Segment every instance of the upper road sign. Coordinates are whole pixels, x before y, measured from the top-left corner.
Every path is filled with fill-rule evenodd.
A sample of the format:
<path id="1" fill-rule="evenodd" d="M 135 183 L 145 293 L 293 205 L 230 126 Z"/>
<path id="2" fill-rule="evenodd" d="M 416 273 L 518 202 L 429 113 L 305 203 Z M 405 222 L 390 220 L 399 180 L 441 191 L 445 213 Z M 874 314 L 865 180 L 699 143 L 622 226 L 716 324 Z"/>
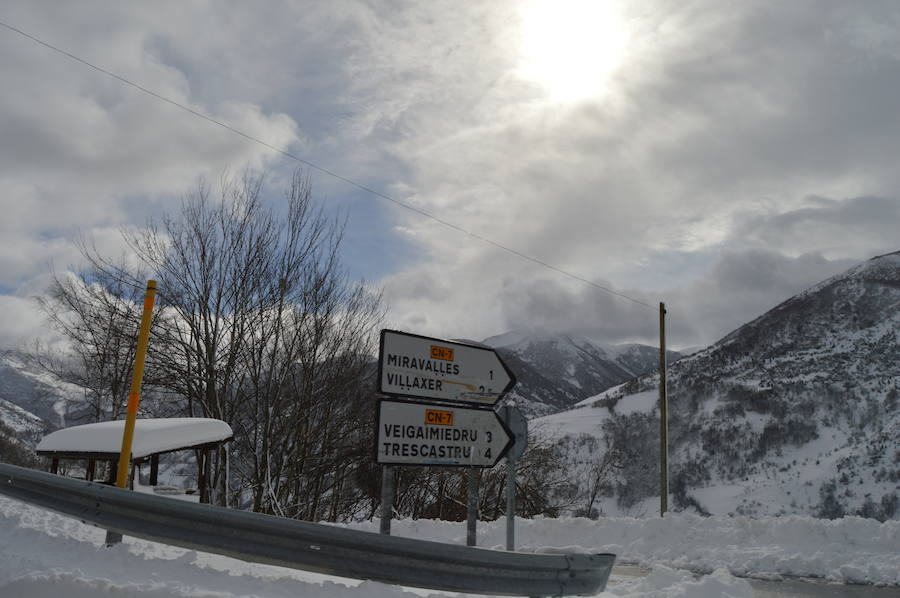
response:
<path id="1" fill-rule="evenodd" d="M 517 383 L 514 376 L 495 352 L 490 348 L 426 337 L 390 330 L 381 330 L 378 384 L 378 391 L 386 395 L 456 401 L 486 405 L 493 405 Z"/>

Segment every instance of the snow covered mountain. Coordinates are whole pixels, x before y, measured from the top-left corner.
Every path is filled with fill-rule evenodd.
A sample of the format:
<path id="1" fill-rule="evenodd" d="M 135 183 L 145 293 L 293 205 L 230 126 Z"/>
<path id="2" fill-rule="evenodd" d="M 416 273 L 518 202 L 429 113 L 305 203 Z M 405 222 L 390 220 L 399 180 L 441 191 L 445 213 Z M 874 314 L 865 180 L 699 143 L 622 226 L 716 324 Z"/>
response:
<path id="1" fill-rule="evenodd" d="M 46 429 L 52 430 L 65 426 L 65 418 L 69 402 L 78 397 L 83 390 L 74 385 L 66 383 L 49 374 L 29 365 L 23 356 L 13 351 L 0 352 L 0 421 L 11 427 L 22 437 L 29 440 L 39 436 Z"/>
<path id="2" fill-rule="evenodd" d="M 46 431 L 64 426 L 68 403 L 74 388 L 27 365 L 25 360 L 17 352 L 0 352 L 0 461 L 5 461 L 24 464 L 33 456 L 33 448 Z"/>
<path id="3" fill-rule="evenodd" d="M 495 348 L 516 376 L 519 381 L 508 397 L 530 417 L 552 414 L 571 407 L 577 402 L 658 367 L 658 348 L 639 344 L 603 345 L 578 336 L 516 331 L 484 339 L 483 344 Z M 670 362 L 682 357 L 679 353 L 670 350 L 667 354 Z"/>
<path id="4" fill-rule="evenodd" d="M 496 348 L 516 375 L 519 382 L 508 398 L 523 409 L 529 417 L 551 414 L 569 408 L 579 401 L 657 367 L 658 352 L 656 348 L 638 344 L 620 345 L 603 345 L 575 336 L 515 332 L 486 339 L 485 344 Z M 66 418 L 85 390 L 65 382 L 30 364 L 24 356 L 14 351 L 0 352 L 0 421 L 11 427 L 26 444 L 33 446 L 43 433 L 66 425 Z M 673 361 L 681 355 L 676 352 L 669 352 L 669 360 Z"/>
<path id="5" fill-rule="evenodd" d="M 669 371 L 670 490 L 676 509 L 692 509 L 702 512 L 758 515 L 792 513 L 834 517 L 852 513 L 882 519 L 900 518 L 900 262 L 900 251 L 876 257 L 798 294 L 704 350 L 672 364 Z M 610 389 L 570 410 L 534 422 L 561 437 L 576 470 L 584 482 L 585 507 L 610 511 L 644 508 L 658 500 L 658 376 L 650 374 Z M 616 458 L 598 471 L 606 453 Z"/>

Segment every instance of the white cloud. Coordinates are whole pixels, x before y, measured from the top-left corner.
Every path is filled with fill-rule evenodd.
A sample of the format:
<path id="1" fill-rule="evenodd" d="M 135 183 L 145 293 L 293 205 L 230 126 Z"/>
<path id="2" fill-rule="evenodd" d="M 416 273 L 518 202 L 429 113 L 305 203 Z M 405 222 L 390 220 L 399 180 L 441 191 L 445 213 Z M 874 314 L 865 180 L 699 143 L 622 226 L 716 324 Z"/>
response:
<path id="1" fill-rule="evenodd" d="M 54 334 L 48 329 L 45 317 L 39 308 L 37 303 L 33 297 L 24 297 L 12 295 L 0 295 L 0 350 L 28 348 L 26 346 L 36 340 L 40 340 L 44 342 L 54 342 L 58 340 Z"/>
<path id="2" fill-rule="evenodd" d="M 71 241 L 81 233 L 138 222 L 188 188 L 200 175 L 215 179 L 226 167 L 242 166 L 263 167 L 274 153 L 5 29 L 0 32 L 0 57 L 5 79 L 4 93 L 0 95 L 0 179 L 4 191 L 0 204 L 5 215 L 0 221 L 0 288 L 10 289 L 39 272 L 46 271 L 51 260 L 64 268 L 78 257 Z M 180 70 L 164 63 L 147 49 L 163 23 L 148 20 L 145 8 L 110 7 L 87 3 L 76 6 L 55 6 L 20 3 L 8 6 L 3 17 L 16 26 L 202 113 L 206 113 L 280 147 L 288 147 L 297 137 L 297 127 L 290 115 L 263 111 L 257 103 L 230 100 L 208 104 L 192 96 L 192 81 Z"/>
<path id="3" fill-rule="evenodd" d="M 637 298 L 668 298 L 681 307 L 683 344 L 710 342 L 790 295 L 860 259 L 896 248 L 898 179 L 892 156 L 899 150 L 900 126 L 890 101 L 900 90 L 895 58 L 885 48 L 883 28 L 873 50 L 858 23 L 894 20 L 899 9 L 878 5 L 757 3 L 724 8 L 714 2 L 666 3 L 643 2 L 624 5 L 632 29 L 627 54 L 606 95 L 597 100 L 565 105 L 516 90 L 499 74 L 496 86 L 479 87 L 479 80 L 456 82 L 441 73 L 428 73 L 446 96 L 439 107 L 414 102 L 403 108 L 404 117 L 423 124 L 400 140 L 398 153 L 417 156 L 409 181 L 416 205 L 476 233 L 590 279 L 616 281 Z M 456 325 L 469 337 L 485 336 L 505 326 L 527 326 L 535 322 L 560 329 L 585 327 L 612 340 L 652 335 L 643 321 L 617 299 L 608 304 L 600 292 L 526 264 L 511 264 L 500 251 L 416 216 L 399 213 L 403 226 L 412 230 L 430 259 L 386 281 L 398 320 L 448 335 Z M 504 71 L 504 53 L 489 40 L 458 57 L 461 65 L 488 49 L 487 72 Z M 436 36 L 428 39 L 432 55 L 445 38 Z M 429 280 L 443 301 L 420 289 Z M 437 282 L 452 272 L 453 287 Z"/>
<path id="4" fill-rule="evenodd" d="M 647 0 L 612 4 L 610 22 L 623 24 L 615 67 L 605 70 L 602 94 L 562 101 L 539 82 L 522 80 L 519 2 L 406 2 L 387 11 L 363 2 L 242 4 L 192 3 L 42 5 L 29 2 L 10 2 L 5 20 L 190 106 L 486 238 L 652 303 L 664 297 L 683 315 L 684 344 L 710 341 L 805 285 L 854 261 L 893 249 L 900 173 L 895 166 L 900 134 L 894 99 L 900 91 L 898 9 L 890 4 L 769 2 L 723 5 L 712 0 L 673 3 Z M 0 290 L 10 290 L 56 263 L 74 260 L 68 240 L 81 231 L 99 231 L 112 252 L 118 247 L 109 232 L 159 212 L 203 175 L 215 181 L 224 169 L 263 165 L 277 182 L 294 163 L 4 30 L 0 32 L 0 62 L 8 84 L 0 98 L 0 200 L 5 216 L 0 223 Z M 586 327 L 613 340 L 654 335 L 652 313 L 318 174 L 315 193 L 352 210 L 348 239 L 358 272 L 389 270 L 384 280 L 394 324 L 427 333 L 478 338 L 516 326 Z"/>

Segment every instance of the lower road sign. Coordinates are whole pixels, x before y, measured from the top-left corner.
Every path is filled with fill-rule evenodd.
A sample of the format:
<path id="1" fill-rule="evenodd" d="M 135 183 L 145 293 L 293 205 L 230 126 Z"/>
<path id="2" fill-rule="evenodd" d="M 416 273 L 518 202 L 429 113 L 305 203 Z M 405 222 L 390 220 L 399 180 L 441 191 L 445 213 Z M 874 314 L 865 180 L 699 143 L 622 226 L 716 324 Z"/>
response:
<path id="1" fill-rule="evenodd" d="M 381 464 L 410 465 L 446 465 L 492 467 L 503 457 L 512 445 L 512 435 L 494 412 L 490 410 L 453 407 L 421 403 L 381 400 L 379 404 L 376 437 L 376 461 Z"/>

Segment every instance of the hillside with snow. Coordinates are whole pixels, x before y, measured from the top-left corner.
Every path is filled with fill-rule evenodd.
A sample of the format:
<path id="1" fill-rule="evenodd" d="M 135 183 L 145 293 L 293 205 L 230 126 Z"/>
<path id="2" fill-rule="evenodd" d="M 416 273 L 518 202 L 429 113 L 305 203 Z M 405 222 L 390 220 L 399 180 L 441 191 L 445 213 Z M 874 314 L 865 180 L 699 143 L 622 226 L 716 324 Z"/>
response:
<path id="1" fill-rule="evenodd" d="M 575 336 L 538 333 L 512 332 L 486 339 L 484 344 L 495 348 L 516 375 L 518 383 L 506 400 L 521 408 L 530 418 L 550 414 L 572 407 L 575 403 L 655 368 L 658 360 L 658 349 L 638 344 L 606 345 Z M 65 382 L 30 362 L 27 357 L 14 351 L 0 352 L 0 421 L 13 428 L 26 445 L 33 446 L 44 432 L 68 425 L 93 421 L 84 411 L 85 396 L 90 393 L 77 385 Z M 670 350 L 669 359 L 673 361 L 682 355 Z"/>
<path id="2" fill-rule="evenodd" d="M 757 516 L 795 514 L 834 518 L 849 514 L 885 519 L 900 518 L 900 336 L 900 256 L 899 252 L 871 259 L 788 300 L 712 345 L 671 365 L 668 375 L 671 502 L 676 510 Z M 580 505 L 588 513 L 652 513 L 658 503 L 658 374 L 649 374 L 605 391 L 570 410 L 535 420 L 533 425 L 561 441 L 576 478 L 582 480 Z"/>
<path id="3" fill-rule="evenodd" d="M 73 405 L 77 405 L 84 395 L 86 390 L 76 385 L 66 382 L 29 361 L 27 357 L 15 351 L 2 351 L 0 355 L 0 420 L 29 437 L 44 430 L 54 430 L 67 425 L 67 417 Z"/>

